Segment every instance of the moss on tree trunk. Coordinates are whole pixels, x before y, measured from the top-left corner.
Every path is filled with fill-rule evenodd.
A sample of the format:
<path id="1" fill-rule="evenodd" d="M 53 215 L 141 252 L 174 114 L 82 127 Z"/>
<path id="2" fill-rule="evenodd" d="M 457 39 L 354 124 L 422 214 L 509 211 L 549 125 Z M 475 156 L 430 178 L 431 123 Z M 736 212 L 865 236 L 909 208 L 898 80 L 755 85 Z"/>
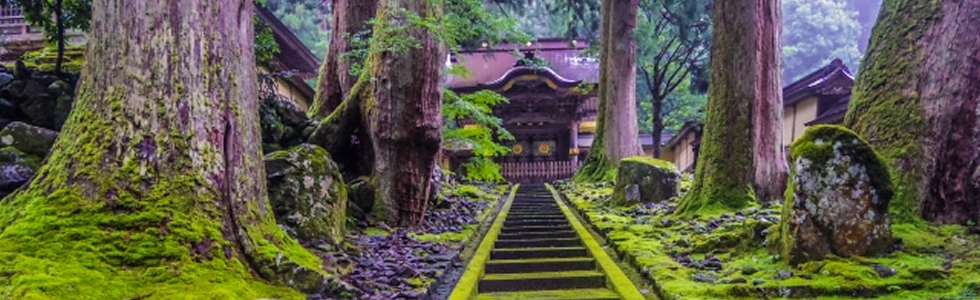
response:
<path id="1" fill-rule="evenodd" d="M 635 96 L 636 72 L 636 59 L 634 34 L 639 4 L 638 0 L 603 0 L 601 8 L 602 14 L 601 28 L 599 101 L 596 135 L 584 164 L 574 177 L 579 181 L 598 181 L 611 180 L 615 175 L 615 168 L 621 159 L 643 153 L 639 141 Z M 618 70 L 613 73 L 608 70 Z"/>
<path id="2" fill-rule="evenodd" d="M 319 120 L 325 118 L 340 105 L 358 79 L 350 75 L 351 64 L 349 60 L 354 57 L 340 57 L 354 50 L 351 40 L 358 34 L 370 29 L 368 21 L 376 15 L 379 0 L 332 0 L 333 13 L 331 37 L 326 60 L 322 64 L 319 74 L 315 97 L 309 112 L 314 118 Z"/>
<path id="3" fill-rule="evenodd" d="M 381 220 L 405 226 L 419 225 L 422 221 L 428 200 L 430 176 L 441 141 L 441 94 L 442 62 L 447 50 L 429 29 L 413 24 L 406 12 L 425 18 L 436 18 L 442 15 L 441 7 L 428 1 L 406 0 L 381 0 L 373 32 L 375 36 L 365 63 L 365 71 L 351 90 L 345 101 L 320 125 L 311 138 L 312 142 L 322 145 L 334 156 L 352 164 L 354 169 L 344 171 L 356 175 L 372 175 L 372 184 L 377 187 L 373 214 Z M 406 39 L 416 44 L 406 49 L 393 49 L 397 39 Z M 349 152 L 352 147 L 361 147 L 364 152 Z M 353 135 L 357 137 L 358 143 L 350 142 Z"/>
<path id="4" fill-rule="evenodd" d="M 787 167 L 781 144 L 781 91 L 779 81 L 779 0 L 752 1 L 741 0 L 716 2 L 714 9 L 711 58 L 712 78 L 707 107 L 706 122 L 697 165 L 694 186 L 681 202 L 678 211 L 682 213 L 691 213 L 700 211 L 739 208 L 746 205 L 753 190 L 760 201 L 769 201 L 781 198 L 786 182 Z"/>
<path id="5" fill-rule="evenodd" d="M 254 61 L 251 0 L 171 0 L 153 1 L 95 0 L 85 65 L 74 109 L 45 164 L 31 184 L 0 204 L 0 275 L 0 299 L 70 299 L 82 295 L 91 299 L 175 299 L 182 295 L 215 299 L 303 298 L 293 290 L 268 284 L 277 283 L 310 291 L 318 288 L 324 279 L 319 270 L 321 262 L 278 228 L 268 203 L 261 155 Z"/>
<path id="6" fill-rule="evenodd" d="M 867 139 L 892 167 L 897 192 L 889 208 L 896 222 L 908 222 L 923 219 L 940 223 L 967 223 L 980 217 L 979 178 L 980 154 L 976 150 L 980 145 L 980 132 L 977 115 L 980 98 L 980 51 L 980 34 L 980 2 L 970 1 L 885 0 L 855 86 L 845 124 Z"/>

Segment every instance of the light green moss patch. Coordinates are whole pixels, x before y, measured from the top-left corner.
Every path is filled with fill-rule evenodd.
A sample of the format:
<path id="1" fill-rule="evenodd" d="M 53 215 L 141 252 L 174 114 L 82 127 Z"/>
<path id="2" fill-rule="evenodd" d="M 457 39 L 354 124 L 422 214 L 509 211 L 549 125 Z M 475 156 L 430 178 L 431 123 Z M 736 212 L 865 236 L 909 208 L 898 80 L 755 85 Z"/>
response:
<path id="1" fill-rule="evenodd" d="M 849 259 L 833 257 L 792 267 L 781 256 L 770 251 L 781 212 L 780 205 L 767 208 L 751 206 L 737 211 L 691 217 L 671 214 L 677 203 L 652 204 L 617 207 L 608 203 L 611 192 L 608 188 L 594 188 L 589 184 L 566 183 L 558 186 L 564 191 L 575 208 L 611 243 L 610 247 L 654 285 L 654 291 L 664 299 L 810 299 L 830 300 L 859 299 L 884 299 L 961 300 L 980 291 L 980 237 L 967 234 L 963 227 L 954 225 L 938 227 L 919 223 L 895 224 L 892 236 L 903 239 L 906 250 L 878 257 L 860 257 Z M 685 266 L 675 258 L 686 254 L 692 260 L 703 260 L 710 256 L 717 257 L 723 266 L 720 270 Z M 881 277 L 875 269 L 876 264 L 895 271 L 895 276 Z M 728 220 L 710 231 L 710 219 L 721 220 L 724 213 Z M 793 277 L 777 278 L 780 271 L 792 271 Z"/>
<path id="2" fill-rule="evenodd" d="M 455 243 L 464 242 L 474 235 L 478 225 L 467 225 L 463 227 L 462 231 L 456 232 L 451 231 L 438 234 L 429 234 L 409 233 L 409 236 L 417 240 L 425 242 L 446 242 Z"/>

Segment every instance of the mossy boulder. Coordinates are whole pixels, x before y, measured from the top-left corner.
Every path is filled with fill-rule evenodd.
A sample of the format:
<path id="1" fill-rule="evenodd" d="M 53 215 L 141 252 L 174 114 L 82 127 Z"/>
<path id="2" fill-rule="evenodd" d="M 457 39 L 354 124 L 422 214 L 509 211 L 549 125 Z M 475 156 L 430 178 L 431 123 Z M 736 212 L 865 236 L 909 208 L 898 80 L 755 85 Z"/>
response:
<path id="1" fill-rule="evenodd" d="M 9 124 L 0 131 L 0 147 L 12 147 L 29 155 L 33 155 L 43 157 L 47 155 L 59 134 L 54 131 L 20 122 L 14 122 Z"/>
<path id="2" fill-rule="evenodd" d="M 639 156 L 624 158 L 620 163 L 616 177 L 616 181 L 612 198 L 613 203 L 620 204 L 627 204 L 641 202 L 659 202 L 677 196 L 680 179 L 680 174 L 677 169 L 672 163 L 662 160 Z"/>
<path id="3" fill-rule="evenodd" d="M 277 221 L 299 240 L 306 242 L 326 242 L 337 246 L 342 241 L 346 219 L 347 199 L 347 188 L 337 166 L 326 151 L 318 146 L 308 144 L 304 144 L 287 150 L 273 152 L 264 157 L 270 199 Z"/>
<path id="4" fill-rule="evenodd" d="M 783 256 L 794 264 L 814 260 L 820 260 L 831 254 L 843 257 L 874 255 L 889 250 L 893 244 L 888 212 L 888 205 L 894 195 L 891 178 L 883 161 L 867 143 L 853 132 L 842 126 L 813 126 L 791 146 L 791 174 L 785 196 L 780 234 Z"/>

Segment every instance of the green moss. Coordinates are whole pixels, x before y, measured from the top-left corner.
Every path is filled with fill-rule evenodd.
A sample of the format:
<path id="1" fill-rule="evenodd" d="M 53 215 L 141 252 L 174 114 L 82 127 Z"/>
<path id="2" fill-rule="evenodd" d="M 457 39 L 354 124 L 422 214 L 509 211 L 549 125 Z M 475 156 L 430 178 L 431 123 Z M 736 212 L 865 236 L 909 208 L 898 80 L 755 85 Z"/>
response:
<path id="1" fill-rule="evenodd" d="M 364 234 L 370 236 L 386 236 L 390 235 L 390 232 L 386 230 L 375 227 L 368 227 L 367 229 L 366 227 Z"/>
<path id="2" fill-rule="evenodd" d="M 320 270 L 321 261 L 284 234 L 275 223 L 264 197 L 232 195 L 236 211 L 230 212 L 214 179 L 201 174 L 218 173 L 224 163 L 215 146 L 178 129 L 151 134 L 127 126 L 160 121 L 139 119 L 154 117 L 173 122 L 165 116 L 127 114 L 128 92 L 121 86 L 98 87 L 83 81 L 77 100 L 61 135 L 73 138 L 58 139 L 51 154 L 28 189 L 0 202 L 0 299 L 256 299 L 260 298 L 303 299 L 303 295 L 287 286 L 305 289 L 316 288 L 329 277 Z M 241 175 L 228 184 L 251 188 L 264 180 Z M 257 146 L 254 159 L 247 158 L 240 163 L 240 170 L 261 170 Z M 155 145 L 149 153 L 139 153 L 140 145 Z M 124 141 L 119 136 L 132 137 Z M 231 190 L 246 193 L 251 190 Z"/>
<path id="3" fill-rule="evenodd" d="M 622 159 L 622 162 L 637 162 L 646 164 L 650 165 L 673 172 L 677 172 L 677 167 L 672 163 L 668 161 L 653 158 L 645 156 L 633 156 Z"/>
<path id="4" fill-rule="evenodd" d="M 923 178 L 922 161 L 925 157 L 922 146 L 928 130 L 925 112 L 920 103 L 920 94 L 910 87 L 920 86 L 919 82 L 924 60 L 922 41 L 932 24 L 942 16 L 941 4 L 933 1 L 891 1 L 883 4 L 877 25 L 873 31 L 869 51 L 861 65 L 860 76 L 856 79 L 852 97 L 845 121 L 845 125 L 867 139 L 893 169 L 893 178 L 896 188 L 896 194 L 890 205 L 891 218 L 896 222 L 915 222 L 919 217 L 919 202 L 928 182 Z"/>
<path id="5" fill-rule="evenodd" d="M 696 229 L 713 216 L 696 218 L 662 212 L 638 216 L 630 212 L 636 207 L 617 207 L 601 197 L 612 193 L 609 189 L 594 190 L 592 185 L 572 184 L 566 189 L 569 200 L 596 229 L 607 238 L 612 249 L 652 283 L 653 291 L 663 299 L 702 299 L 739 300 L 760 299 L 764 293 L 772 299 L 786 299 L 779 296 L 791 291 L 793 299 L 818 299 L 822 300 L 867 299 L 889 300 L 898 299 L 970 299 L 960 297 L 974 292 L 980 284 L 975 275 L 980 268 L 980 237 L 967 234 L 962 226 L 933 226 L 923 223 L 894 225 L 894 236 L 902 239 L 909 250 L 876 257 L 859 257 L 846 259 L 834 257 L 802 264 L 796 267 L 790 265 L 779 255 L 773 255 L 762 242 L 773 243 L 772 234 L 764 239 L 756 235 L 761 231 L 778 231 L 772 222 L 763 223 L 749 216 L 776 216 L 781 208 L 762 209 L 751 207 L 739 211 L 747 217 L 744 221 L 726 224 L 710 232 L 697 233 Z M 683 266 L 672 258 L 679 253 L 688 253 L 694 259 L 704 259 L 709 252 L 721 260 L 724 267 L 719 271 L 701 270 Z M 877 264 L 896 270 L 896 275 L 885 278 L 878 275 L 873 266 Z M 791 278 L 777 279 L 777 273 L 784 270 L 795 273 Z M 715 277 L 715 283 L 699 282 L 696 278 Z M 944 272 L 944 265 L 951 261 L 949 272 Z M 742 272 L 749 265 L 755 272 Z M 752 285 L 754 280 L 761 280 L 761 285 Z M 732 283 L 735 279 L 747 283 Z"/>
<path id="6" fill-rule="evenodd" d="M 409 233 L 409 236 L 417 240 L 425 242 L 446 242 L 455 243 L 464 242 L 474 235 L 477 225 L 467 225 L 459 232 L 450 231 L 439 234 L 427 234 Z"/>

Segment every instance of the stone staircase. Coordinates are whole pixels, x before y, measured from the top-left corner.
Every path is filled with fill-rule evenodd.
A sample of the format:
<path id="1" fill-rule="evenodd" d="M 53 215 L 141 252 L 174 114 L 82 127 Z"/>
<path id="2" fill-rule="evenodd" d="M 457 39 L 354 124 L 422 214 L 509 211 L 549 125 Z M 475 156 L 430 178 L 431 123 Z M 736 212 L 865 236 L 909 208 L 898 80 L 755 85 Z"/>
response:
<path id="1" fill-rule="evenodd" d="M 508 212 L 502 228 L 485 267 L 485 273 L 478 283 L 478 300 L 544 300 L 606 300 L 623 299 L 617 293 L 607 287 L 607 280 L 588 250 L 552 196 L 544 186 L 522 186 L 518 191 Z"/>

